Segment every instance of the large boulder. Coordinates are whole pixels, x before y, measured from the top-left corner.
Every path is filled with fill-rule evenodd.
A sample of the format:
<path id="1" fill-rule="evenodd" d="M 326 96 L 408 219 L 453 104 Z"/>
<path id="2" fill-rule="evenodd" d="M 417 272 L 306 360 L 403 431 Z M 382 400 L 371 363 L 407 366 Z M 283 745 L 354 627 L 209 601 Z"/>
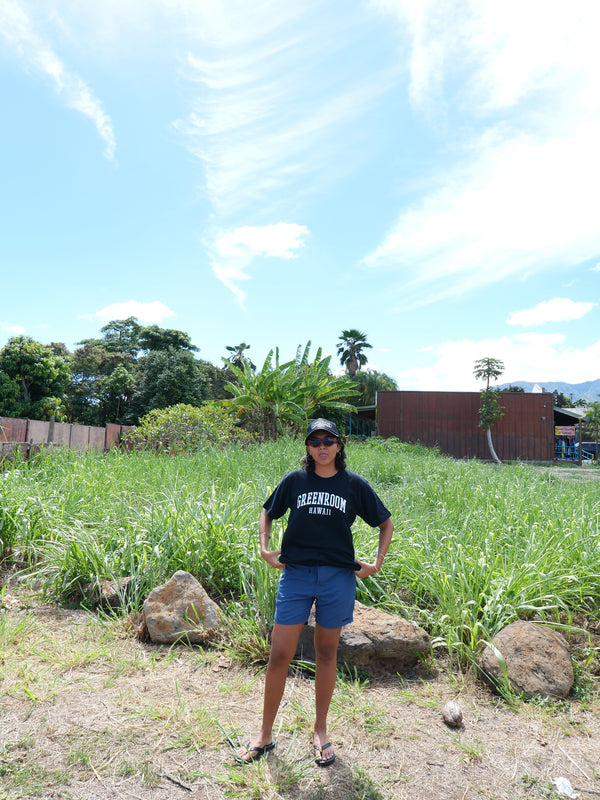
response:
<path id="1" fill-rule="evenodd" d="M 143 605 L 143 619 L 150 639 L 157 643 L 172 644 L 180 640 L 194 644 L 202 644 L 216 637 L 221 620 L 219 607 L 211 600 L 202 586 L 192 575 L 184 571 L 177 571 L 168 582 L 155 588 L 150 592 Z"/>
<path id="2" fill-rule="evenodd" d="M 415 624 L 407 620 L 357 602 L 355 606 L 354 621 L 342 629 L 338 651 L 338 662 L 372 670 L 401 671 L 414 667 L 420 656 L 430 654 L 430 636 Z M 314 641 L 315 616 L 313 611 L 301 634 L 296 655 L 300 658 L 311 661 L 315 658 Z"/>
<path id="3" fill-rule="evenodd" d="M 480 668 L 494 683 L 505 684 L 504 670 L 495 651 L 499 652 L 503 660 L 507 678 L 513 691 L 524 694 L 529 697 L 540 696 L 566 697 L 571 690 L 574 680 L 573 668 L 567 643 L 563 636 L 556 631 L 543 625 L 525 621 L 518 621 L 508 625 L 493 638 L 492 643 L 495 650 L 486 646 L 480 660 Z"/>

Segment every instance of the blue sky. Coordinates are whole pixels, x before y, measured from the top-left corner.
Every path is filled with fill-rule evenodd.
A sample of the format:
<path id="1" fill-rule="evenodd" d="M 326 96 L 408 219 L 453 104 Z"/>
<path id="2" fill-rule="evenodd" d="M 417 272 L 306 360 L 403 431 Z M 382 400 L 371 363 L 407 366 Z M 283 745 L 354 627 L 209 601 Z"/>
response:
<path id="1" fill-rule="evenodd" d="M 96 335 L 108 320 L 136 316 L 141 322 L 187 331 L 205 359 L 219 365 L 227 347 L 245 341 L 256 365 L 277 345 L 284 361 L 308 341 L 334 357 L 341 330 L 354 327 L 367 334 L 369 365 L 396 378 L 401 389 L 476 390 L 473 361 L 489 356 L 505 361 L 503 380 L 583 382 L 600 378 L 600 217 L 598 213 L 600 118 L 600 6 L 596 0 L 464 0 L 95 0 L 0 0 L 0 153 L 0 346 L 17 333 L 69 346 Z"/>

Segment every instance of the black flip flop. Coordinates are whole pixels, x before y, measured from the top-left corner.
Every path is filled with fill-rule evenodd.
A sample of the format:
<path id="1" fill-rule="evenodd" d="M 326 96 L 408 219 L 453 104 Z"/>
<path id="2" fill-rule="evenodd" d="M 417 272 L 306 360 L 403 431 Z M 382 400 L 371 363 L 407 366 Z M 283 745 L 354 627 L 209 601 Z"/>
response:
<path id="1" fill-rule="evenodd" d="M 320 757 L 315 758 L 315 763 L 320 766 L 323 767 L 331 765 L 335 760 L 335 753 L 325 760 L 322 756 L 323 750 L 333 747 L 329 742 L 322 746 L 317 745 L 313 745 L 313 749 L 319 753 L 320 753 Z"/>
<path id="2" fill-rule="evenodd" d="M 275 748 L 275 743 L 272 742 L 264 746 L 246 746 L 246 750 L 250 757 L 245 758 L 237 754 L 234 757 L 236 762 L 239 763 L 244 764 L 253 762 L 259 759 L 268 752 Z"/>

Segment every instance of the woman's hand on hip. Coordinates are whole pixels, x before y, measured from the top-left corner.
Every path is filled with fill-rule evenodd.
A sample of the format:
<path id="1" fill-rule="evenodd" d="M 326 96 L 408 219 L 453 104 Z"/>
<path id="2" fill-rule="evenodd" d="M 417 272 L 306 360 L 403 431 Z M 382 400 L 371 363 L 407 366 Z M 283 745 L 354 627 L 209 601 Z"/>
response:
<path id="1" fill-rule="evenodd" d="M 355 574 L 357 578 L 364 578 L 374 574 L 379 571 L 375 564 L 368 563 L 357 559 L 357 563 L 361 566 L 360 570 L 355 570 Z"/>
<path id="2" fill-rule="evenodd" d="M 271 566 L 277 569 L 284 569 L 284 564 L 279 561 L 279 556 L 282 550 L 274 550 L 272 551 L 261 551 L 261 557 Z"/>

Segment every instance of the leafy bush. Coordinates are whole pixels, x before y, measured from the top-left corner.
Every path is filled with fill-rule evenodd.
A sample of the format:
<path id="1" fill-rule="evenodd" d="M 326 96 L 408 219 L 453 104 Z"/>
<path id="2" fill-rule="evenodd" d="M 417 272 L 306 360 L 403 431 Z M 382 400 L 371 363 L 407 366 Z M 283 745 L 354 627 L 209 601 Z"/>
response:
<path id="1" fill-rule="evenodd" d="M 186 453 L 193 452 L 207 445 L 211 446 L 218 445 L 223 446 L 234 443 L 248 443 L 253 436 L 238 426 L 236 413 L 230 409 L 214 404 L 197 407 L 185 404 L 179 404 L 165 408 L 152 410 L 140 420 L 139 426 L 124 434 L 123 443 L 138 449 L 145 448 L 172 453 Z"/>

